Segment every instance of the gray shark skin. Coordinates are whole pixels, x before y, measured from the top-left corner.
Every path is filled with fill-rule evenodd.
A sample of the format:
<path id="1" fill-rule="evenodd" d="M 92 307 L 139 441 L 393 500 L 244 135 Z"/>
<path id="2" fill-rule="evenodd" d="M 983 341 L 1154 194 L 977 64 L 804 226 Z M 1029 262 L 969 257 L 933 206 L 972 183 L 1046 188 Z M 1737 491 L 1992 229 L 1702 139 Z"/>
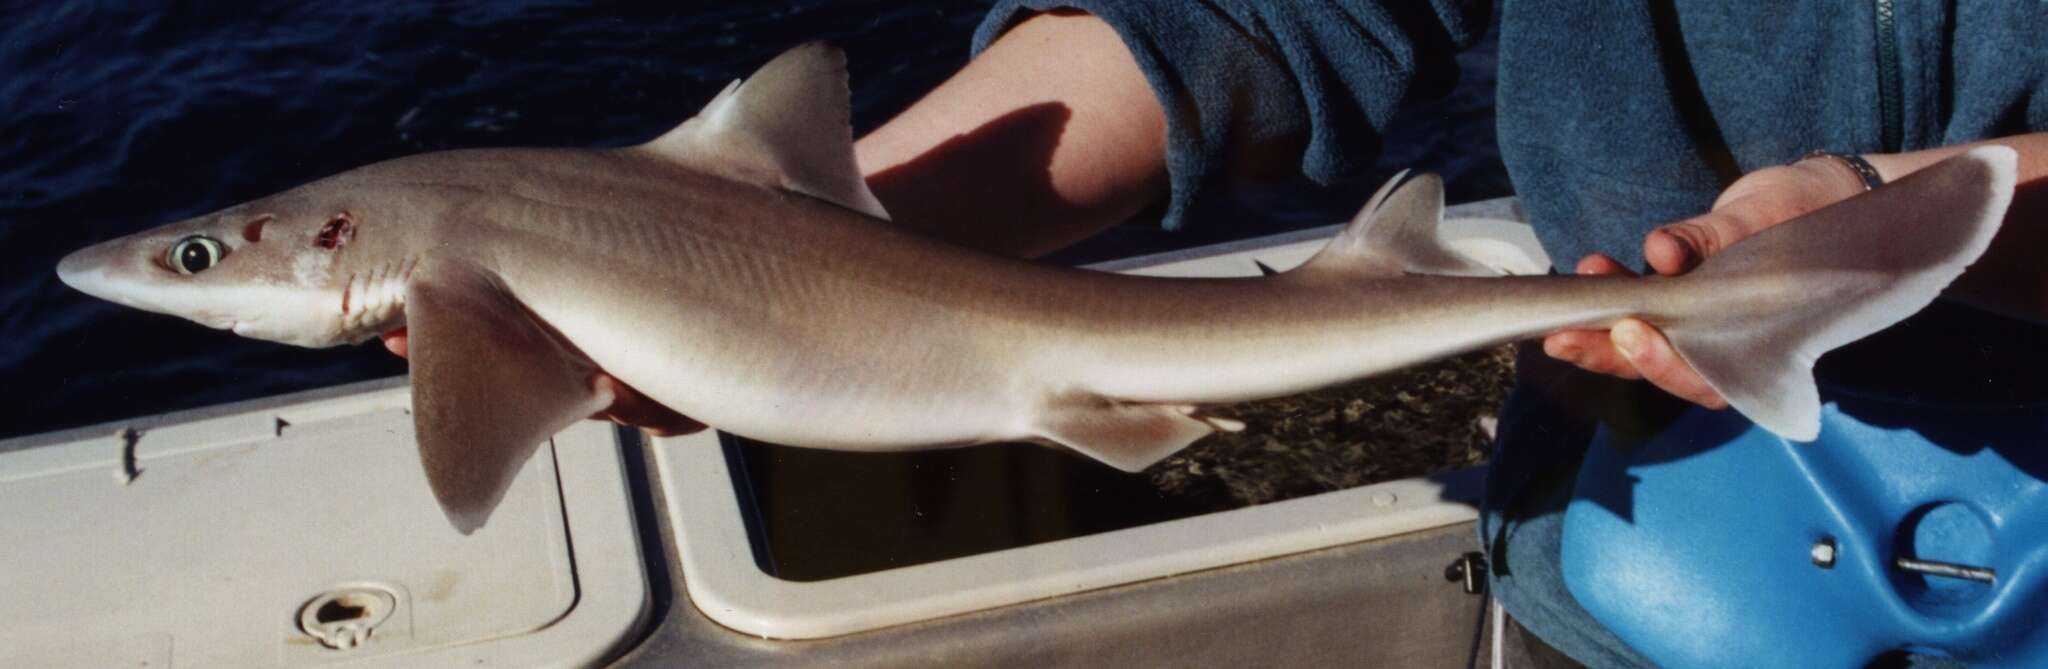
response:
<path id="1" fill-rule="evenodd" d="M 1325 250 L 1300 268 L 1271 277 L 1202 280 L 1132 277 L 1031 264 L 948 246 L 893 229 L 853 164 L 843 55 L 810 44 L 788 52 L 718 97 L 698 116 L 646 145 L 606 150 L 468 150 L 419 155 L 364 167 L 259 200 L 96 245 L 63 259 L 57 270 L 64 283 L 104 299 L 259 338 L 313 347 L 356 343 L 408 327 L 417 440 L 431 487 L 454 526 L 466 534 L 482 526 L 523 463 L 547 437 L 613 400 L 592 378 L 602 370 L 671 408 L 731 433 L 795 446 L 890 451 L 1020 440 L 1062 446 L 1134 472 L 1233 422 L 1201 414 L 1200 406 L 1299 392 L 1481 347 L 1638 316 L 1662 328 L 1684 358 L 1742 413 L 1789 439 L 1812 440 L 1820 411 L 1810 369 L 1819 354 L 1892 324 L 1925 306 L 1986 248 L 2014 189 L 2015 155 L 2005 148 L 1977 149 L 1882 188 L 1748 238 L 1683 277 L 1496 277 L 1437 242 L 1442 186 L 1433 175 L 1390 182 Z"/>

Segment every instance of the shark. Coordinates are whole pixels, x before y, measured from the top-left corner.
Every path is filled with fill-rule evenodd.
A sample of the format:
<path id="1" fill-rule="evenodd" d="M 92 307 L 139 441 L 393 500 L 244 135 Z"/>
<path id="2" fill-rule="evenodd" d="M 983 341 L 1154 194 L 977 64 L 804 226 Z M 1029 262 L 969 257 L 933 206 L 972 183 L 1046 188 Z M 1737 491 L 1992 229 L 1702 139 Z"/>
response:
<path id="1" fill-rule="evenodd" d="M 606 149 L 473 149 L 423 154 L 372 164 L 244 204 L 93 245 L 63 258 L 55 269 L 62 282 L 93 296 L 251 337 L 313 348 L 359 343 L 402 327 L 409 332 L 413 419 L 425 477 L 449 521 L 465 535 L 483 526 L 526 460 L 554 433 L 612 403 L 606 373 L 662 404 L 721 430 L 774 443 L 880 452 L 1022 441 L 1067 448 L 1125 471 L 1139 471 L 1209 434 L 1243 425 L 1203 411 L 1212 405 L 1290 394 L 1567 328 L 1605 327 L 1626 316 L 1648 320 L 1735 410 L 1789 440 L 1814 440 L 1821 407 L 1811 370 L 1818 355 L 1895 323 L 1925 306 L 1983 252 L 1998 229 L 2013 190 L 2017 158 L 2008 148 L 1980 148 L 1736 243 L 1685 275 L 1643 277 L 1505 276 L 1442 243 L 1443 185 L 1431 174 L 1391 180 L 1329 244 L 1300 267 L 1271 276 L 1224 279 L 1149 278 L 1052 266 L 961 249 L 894 228 L 853 161 L 845 55 L 817 42 L 790 50 L 721 92 L 698 115 L 645 144 Z"/>

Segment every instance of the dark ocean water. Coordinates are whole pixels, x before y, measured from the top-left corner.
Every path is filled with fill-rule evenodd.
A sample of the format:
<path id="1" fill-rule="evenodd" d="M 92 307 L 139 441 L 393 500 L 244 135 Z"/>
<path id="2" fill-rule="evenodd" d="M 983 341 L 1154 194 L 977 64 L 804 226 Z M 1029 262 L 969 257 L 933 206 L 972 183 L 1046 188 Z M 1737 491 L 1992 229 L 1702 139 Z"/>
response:
<path id="1" fill-rule="evenodd" d="M 791 45 L 827 39 L 849 51 L 856 132 L 881 123 L 960 67 L 986 3 L 816 0 L 807 2 L 584 3 L 496 2 L 460 7 L 424 2 L 342 3 L 304 1 L 189 3 L 0 2 L 0 168 L 0 317 L 0 438 L 399 374 L 404 364 L 375 345 L 312 351 L 257 341 L 91 299 L 58 283 L 52 269 L 62 255 L 92 243 L 220 208 L 368 163 L 419 152 L 482 146 L 613 146 L 644 141 L 686 118 L 724 86 Z M 1389 130 L 1388 153 L 1367 183 L 1411 165 L 1447 174 L 1453 201 L 1504 194 L 1508 189 L 1493 143 L 1491 43 L 1465 54 L 1466 74 L 1450 97 L 1411 111 Z M 1078 261 L 1208 242 L 1240 232 L 1163 233 L 1135 224 L 1060 257 Z M 1329 222 L 1366 195 L 1360 191 L 1277 212 L 1261 233 Z"/>

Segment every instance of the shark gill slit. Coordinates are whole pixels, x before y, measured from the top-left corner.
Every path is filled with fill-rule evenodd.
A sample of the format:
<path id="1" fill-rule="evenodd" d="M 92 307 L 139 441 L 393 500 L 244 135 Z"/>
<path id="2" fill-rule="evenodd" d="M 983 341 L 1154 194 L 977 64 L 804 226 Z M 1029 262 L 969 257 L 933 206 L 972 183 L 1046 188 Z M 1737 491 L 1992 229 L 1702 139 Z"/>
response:
<path id="1" fill-rule="evenodd" d="M 357 276 L 355 273 L 351 273 L 349 277 L 344 283 L 344 287 L 341 299 L 340 309 L 342 317 L 346 318 L 350 312 L 351 298 Z"/>

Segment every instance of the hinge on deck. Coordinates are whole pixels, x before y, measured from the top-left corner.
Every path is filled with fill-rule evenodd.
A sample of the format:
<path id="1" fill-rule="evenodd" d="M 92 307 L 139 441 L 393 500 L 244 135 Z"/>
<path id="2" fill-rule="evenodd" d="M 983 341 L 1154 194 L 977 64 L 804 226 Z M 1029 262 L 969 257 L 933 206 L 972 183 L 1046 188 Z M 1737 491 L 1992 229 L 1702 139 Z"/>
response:
<path id="1" fill-rule="evenodd" d="M 1488 567 L 1485 557 L 1482 553 L 1474 551 L 1465 553 L 1445 568 L 1444 575 L 1447 581 L 1461 583 L 1465 594 L 1480 595 L 1485 593 L 1487 587 Z"/>

